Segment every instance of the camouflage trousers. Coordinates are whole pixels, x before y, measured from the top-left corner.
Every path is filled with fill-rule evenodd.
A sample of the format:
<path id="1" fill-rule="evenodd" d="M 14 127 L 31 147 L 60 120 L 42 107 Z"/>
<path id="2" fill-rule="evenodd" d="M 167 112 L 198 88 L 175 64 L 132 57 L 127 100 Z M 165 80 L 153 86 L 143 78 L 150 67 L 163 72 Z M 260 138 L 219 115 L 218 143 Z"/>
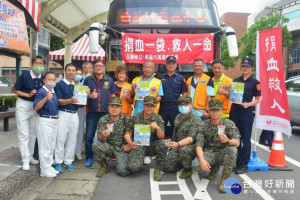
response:
<path id="1" fill-rule="evenodd" d="M 212 168 L 217 165 L 220 164 L 224 166 L 223 172 L 228 172 L 231 174 L 232 171 L 236 164 L 237 154 L 237 148 L 233 146 L 228 146 L 222 150 L 218 152 L 214 152 L 204 151 L 204 159 L 210 164 L 211 168 Z M 198 157 L 196 157 L 192 162 L 192 168 L 197 171 L 201 171 L 201 167 L 200 162 Z"/>
<path id="2" fill-rule="evenodd" d="M 122 152 L 119 147 L 113 146 L 109 144 L 106 142 L 103 143 L 99 141 L 95 141 L 93 145 L 94 156 L 94 160 L 100 163 L 106 159 L 106 157 L 115 157 L 116 159 L 117 164 L 116 165 L 116 171 L 122 176 L 127 176 L 131 173 L 130 172 L 127 167 L 127 166 L 129 154 L 130 153 Z"/>
<path id="3" fill-rule="evenodd" d="M 141 170 L 143 166 L 144 160 L 144 156 L 152 156 L 156 155 L 156 164 L 162 164 L 166 156 L 168 149 L 168 148 L 165 144 L 164 140 L 155 140 L 157 141 L 152 141 L 150 142 L 150 146 L 139 146 L 135 149 L 132 149 L 129 154 L 128 165 L 128 169 L 132 172 L 137 172 Z"/>
<path id="4" fill-rule="evenodd" d="M 170 173 L 175 172 L 183 168 L 188 169 L 186 168 L 191 168 L 191 165 L 193 160 L 196 156 L 195 145 L 193 144 L 189 145 L 187 145 L 182 147 L 179 149 L 171 149 L 168 153 L 163 163 L 162 171 Z"/>

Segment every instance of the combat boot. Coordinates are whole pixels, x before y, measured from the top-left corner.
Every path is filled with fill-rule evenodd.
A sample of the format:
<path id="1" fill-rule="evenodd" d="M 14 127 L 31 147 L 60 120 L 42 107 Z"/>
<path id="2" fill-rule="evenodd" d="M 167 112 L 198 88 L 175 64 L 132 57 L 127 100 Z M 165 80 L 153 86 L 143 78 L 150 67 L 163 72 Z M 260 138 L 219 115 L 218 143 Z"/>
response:
<path id="1" fill-rule="evenodd" d="M 221 193 L 226 193 L 226 192 L 224 188 L 224 181 L 228 178 L 230 177 L 231 173 L 226 171 L 223 171 L 220 182 L 219 191 Z"/>
<path id="2" fill-rule="evenodd" d="M 96 177 L 100 178 L 110 171 L 110 169 L 109 168 L 106 160 L 105 160 L 100 163 L 101 167 L 96 175 Z"/>
<path id="3" fill-rule="evenodd" d="M 216 164 L 218 165 L 213 166 L 208 176 L 206 177 L 210 180 L 215 180 L 217 176 L 217 174 L 220 168 L 220 164 Z"/>
<path id="4" fill-rule="evenodd" d="M 154 180 L 156 181 L 160 181 L 162 178 L 161 167 L 162 169 L 162 164 L 157 164 L 156 162 L 154 172 Z"/>
<path id="5" fill-rule="evenodd" d="M 192 168 L 184 168 L 182 172 L 179 177 L 179 178 L 184 179 L 190 177 L 193 173 Z"/>

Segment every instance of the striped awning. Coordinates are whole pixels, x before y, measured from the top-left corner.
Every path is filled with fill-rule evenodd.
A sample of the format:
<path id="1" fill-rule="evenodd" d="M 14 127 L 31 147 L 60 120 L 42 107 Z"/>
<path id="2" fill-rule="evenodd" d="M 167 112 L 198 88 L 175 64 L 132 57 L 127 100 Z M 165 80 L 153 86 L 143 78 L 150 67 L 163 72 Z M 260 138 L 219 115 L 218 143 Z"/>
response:
<path id="1" fill-rule="evenodd" d="M 89 38 L 87 34 L 86 34 L 81 38 L 78 41 L 72 45 L 72 60 L 90 61 L 94 61 L 96 59 L 100 59 L 104 60 L 105 58 L 105 52 L 99 44 L 99 49 L 98 53 L 90 53 L 89 50 Z M 65 48 L 62 49 L 54 51 L 51 51 L 49 56 L 49 60 L 64 60 L 65 50 Z"/>

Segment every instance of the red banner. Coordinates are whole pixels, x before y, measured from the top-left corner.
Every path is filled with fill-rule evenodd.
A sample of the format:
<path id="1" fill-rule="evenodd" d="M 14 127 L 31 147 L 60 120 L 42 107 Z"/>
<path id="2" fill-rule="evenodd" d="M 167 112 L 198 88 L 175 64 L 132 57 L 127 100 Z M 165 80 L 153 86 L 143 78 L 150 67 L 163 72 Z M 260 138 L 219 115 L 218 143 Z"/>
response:
<path id="1" fill-rule="evenodd" d="M 212 34 L 137 34 L 125 33 L 122 37 L 122 58 L 125 63 L 136 63 L 140 64 L 147 60 L 150 60 L 157 64 L 162 64 L 166 63 L 166 58 L 171 55 L 175 56 L 177 58 L 177 62 L 183 64 L 192 63 L 194 59 L 198 58 L 202 58 L 206 63 L 211 63 L 213 59 L 214 45 L 213 41 L 214 41 Z"/>
<path id="2" fill-rule="evenodd" d="M 282 62 L 282 32 L 281 27 L 274 28 L 262 31 L 259 32 L 257 37 L 257 50 L 256 54 L 257 62 L 256 75 L 261 84 L 261 98 L 260 102 L 257 107 L 256 118 L 256 124 L 257 128 L 282 132 L 291 135 L 291 129 L 289 111 L 288 102 L 285 84 L 284 75 L 284 70 Z"/>

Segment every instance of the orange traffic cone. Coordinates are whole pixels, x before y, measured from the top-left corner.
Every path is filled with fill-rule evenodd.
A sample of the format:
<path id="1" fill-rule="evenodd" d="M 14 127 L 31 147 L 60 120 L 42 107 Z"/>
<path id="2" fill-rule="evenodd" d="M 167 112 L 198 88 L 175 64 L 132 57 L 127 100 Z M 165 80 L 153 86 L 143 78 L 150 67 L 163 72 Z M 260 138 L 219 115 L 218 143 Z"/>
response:
<path id="1" fill-rule="evenodd" d="M 286 163 L 285 159 L 285 155 L 283 141 L 282 133 L 280 132 L 275 131 L 274 138 L 270 155 L 268 165 L 269 163 L 269 170 L 288 171 L 292 171 L 292 169 L 288 169 Z"/>

